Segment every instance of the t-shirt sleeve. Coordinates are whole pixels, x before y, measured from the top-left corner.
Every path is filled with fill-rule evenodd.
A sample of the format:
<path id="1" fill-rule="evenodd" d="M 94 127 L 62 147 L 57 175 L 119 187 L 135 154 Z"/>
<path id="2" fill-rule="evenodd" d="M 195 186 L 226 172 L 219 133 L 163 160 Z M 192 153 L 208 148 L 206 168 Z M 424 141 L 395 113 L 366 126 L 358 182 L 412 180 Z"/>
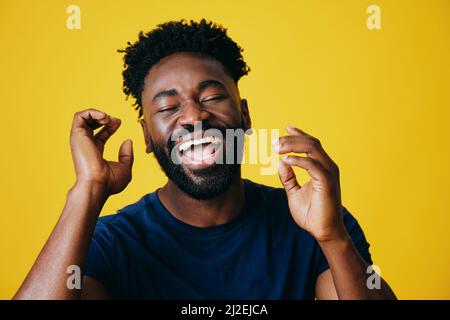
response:
<path id="1" fill-rule="evenodd" d="M 111 289 L 112 281 L 114 277 L 113 272 L 113 260 L 114 255 L 112 251 L 114 247 L 114 238 L 109 230 L 108 231 L 107 225 L 99 220 L 96 225 L 87 255 L 84 270 L 84 275 L 92 278 L 100 282 L 106 289 Z"/>
<path id="2" fill-rule="evenodd" d="M 367 241 L 365 237 L 364 233 L 357 221 L 344 206 L 343 211 L 343 218 L 346 229 L 359 253 L 364 260 L 370 265 L 372 265 L 372 261 L 371 256 L 369 249 L 370 245 Z M 321 273 L 329 269 L 329 265 L 323 252 L 318 245 L 318 256 L 317 271 L 317 276 Z"/>

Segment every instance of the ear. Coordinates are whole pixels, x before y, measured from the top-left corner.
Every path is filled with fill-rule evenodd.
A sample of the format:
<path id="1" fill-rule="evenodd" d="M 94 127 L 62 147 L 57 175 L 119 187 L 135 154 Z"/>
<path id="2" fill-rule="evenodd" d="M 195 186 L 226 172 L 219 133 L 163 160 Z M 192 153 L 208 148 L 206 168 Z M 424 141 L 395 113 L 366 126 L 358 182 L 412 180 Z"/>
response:
<path id="1" fill-rule="evenodd" d="M 251 118 L 249 113 L 248 104 L 246 99 L 241 99 L 240 106 L 241 104 L 241 113 L 242 123 L 244 131 L 246 131 L 249 129 L 251 129 Z"/>
<path id="2" fill-rule="evenodd" d="M 147 126 L 147 125 L 144 119 L 141 119 L 140 122 L 141 126 L 143 130 L 143 132 L 146 148 L 146 152 L 149 153 L 153 152 L 152 147 L 150 141 L 151 141 L 151 137 L 148 131 Z"/>

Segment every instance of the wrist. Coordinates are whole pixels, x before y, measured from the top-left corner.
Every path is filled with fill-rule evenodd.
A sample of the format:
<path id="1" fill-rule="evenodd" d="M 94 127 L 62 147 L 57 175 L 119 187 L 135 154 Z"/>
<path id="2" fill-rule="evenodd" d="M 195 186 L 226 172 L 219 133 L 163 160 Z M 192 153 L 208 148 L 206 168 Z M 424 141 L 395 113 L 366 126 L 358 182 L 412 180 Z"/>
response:
<path id="1" fill-rule="evenodd" d="M 107 189 L 107 184 L 108 183 L 103 180 L 87 179 L 83 179 L 77 178 L 75 182 L 75 183 L 71 189 L 82 190 L 88 190 L 92 192 L 106 193 Z"/>
<path id="2" fill-rule="evenodd" d="M 345 229 L 340 231 L 334 236 L 326 239 L 317 240 L 320 247 L 324 250 L 330 249 L 330 248 L 334 250 L 340 248 L 345 248 L 347 245 L 352 244 L 352 240 L 350 236 Z"/>
<path id="3" fill-rule="evenodd" d="M 77 179 L 77 180 L 68 193 L 68 198 L 78 198 L 82 197 L 83 198 L 87 197 L 91 201 L 89 202 L 100 204 L 100 206 L 103 206 L 109 196 L 108 191 L 107 184 L 101 181 L 83 180 Z"/>
<path id="4" fill-rule="evenodd" d="M 76 180 L 74 186 L 96 186 L 107 185 L 108 183 L 108 178 L 106 174 L 98 175 L 91 176 L 91 175 L 80 174 L 76 173 Z"/>

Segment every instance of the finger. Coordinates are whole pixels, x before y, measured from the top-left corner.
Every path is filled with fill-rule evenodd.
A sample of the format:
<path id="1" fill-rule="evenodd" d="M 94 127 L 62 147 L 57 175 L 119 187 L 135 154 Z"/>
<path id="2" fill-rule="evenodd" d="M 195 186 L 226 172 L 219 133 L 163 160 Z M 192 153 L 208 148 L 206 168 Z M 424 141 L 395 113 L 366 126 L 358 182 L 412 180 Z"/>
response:
<path id="1" fill-rule="evenodd" d="M 292 152 L 299 153 L 305 153 L 309 156 L 314 158 L 318 160 L 327 160 L 324 155 L 324 152 L 319 142 L 304 135 L 291 135 L 289 136 L 283 136 L 277 139 L 274 139 L 272 142 L 274 150 L 280 154 L 284 154 Z"/>
<path id="2" fill-rule="evenodd" d="M 304 135 L 308 136 L 308 134 L 307 134 L 303 131 L 291 125 L 287 125 L 286 130 L 289 134 L 294 135 Z"/>
<path id="3" fill-rule="evenodd" d="M 102 143 L 105 144 L 107 141 L 117 130 L 120 127 L 121 123 L 120 119 L 114 117 L 110 117 L 110 119 L 100 131 L 96 134 L 95 133 L 95 138 Z"/>
<path id="4" fill-rule="evenodd" d="M 280 154 L 283 154 L 291 152 L 304 153 L 309 153 L 309 154 L 314 152 L 314 148 L 313 141 L 307 137 L 301 136 L 295 135 L 297 136 L 288 135 L 290 136 L 283 136 L 272 140 L 272 144 L 274 148 L 274 150 Z"/>
<path id="5" fill-rule="evenodd" d="M 319 141 L 318 140 L 318 139 L 302 130 L 292 125 L 287 125 L 286 130 L 289 134 L 293 135 L 297 135 L 311 138 L 311 139 Z"/>
<path id="6" fill-rule="evenodd" d="M 279 163 L 278 172 L 279 177 L 282 184 L 284 188 L 288 194 L 294 192 L 298 191 L 301 187 L 297 180 L 296 176 L 292 167 L 285 162 L 280 159 Z"/>
<path id="7" fill-rule="evenodd" d="M 319 162 L 313 159 L 308 157 L 294 156 L 287 156 L 280 159 L 287 164 L 291 166 L 296 166 L 305 169 L 313 180 L 322 181 L 327 181 L 327 174 Z"/>
<path id="8" fill-rule="evenodd" d="M 315 137 L 303 131 L 302 130 L 291 125 L 287 125 L 286 130 L 290 135 L 295 136 L 303 137 L 306 141 L 310 141 L 312 143 L 311 144 L 315 145 L 325 153 L 326 153 L 323 149 L 319 140 Z"/>
<path id="9" fill-rule="evenodd" d="M 110 118 L 107 114 L 99 110 L 93 109 L 88 109 L 75 113 L 72 125 L 72 131 L 85 130 L 92 134 L 93 130 L 109 122 Z"/>
<path id="10" fill-rule="evenodd" d="M 131 169 L 134 159 L 132 141 L 133 140 L 129 139 L 123 142 L 120 147 L 118 159 L 120 163 L 127 165 Z"/>
<path id="11" fill-rule="evenodd" d="M 313 137 L 309 136 L 305 134 L 298 135 L 284 136 L 274 140 L 273 142 L 274 150 L 280 154 L 284 154 L 292 152 L 299 153 L 306 153 L 308 157 L 310 157 L 320 162 L 322 166 L 326 169 L 331 172 L 335 172 L 336 165 L 322 147 L 319 140 Z"/>

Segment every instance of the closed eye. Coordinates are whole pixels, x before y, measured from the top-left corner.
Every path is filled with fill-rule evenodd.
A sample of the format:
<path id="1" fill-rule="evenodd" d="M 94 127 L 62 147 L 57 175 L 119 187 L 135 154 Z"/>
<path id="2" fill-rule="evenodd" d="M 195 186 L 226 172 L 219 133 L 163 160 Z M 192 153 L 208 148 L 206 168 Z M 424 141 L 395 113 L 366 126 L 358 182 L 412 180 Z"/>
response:
<path id="1" fill-rule="evenodd" d="M 166 106 L 159 109 L 158 112 L 163 112 L 172 111 L 178 108 L 178 105 L 168 105 L 170 106 Z"/>
<path id="2" fill-rule="evenodd" d="M 203 100 L 202 102 L 206 102 L 215 101 L 226 99 L 225 98 L 224 96 L 212 96 L 214 97 L 209 97 Z"/>

